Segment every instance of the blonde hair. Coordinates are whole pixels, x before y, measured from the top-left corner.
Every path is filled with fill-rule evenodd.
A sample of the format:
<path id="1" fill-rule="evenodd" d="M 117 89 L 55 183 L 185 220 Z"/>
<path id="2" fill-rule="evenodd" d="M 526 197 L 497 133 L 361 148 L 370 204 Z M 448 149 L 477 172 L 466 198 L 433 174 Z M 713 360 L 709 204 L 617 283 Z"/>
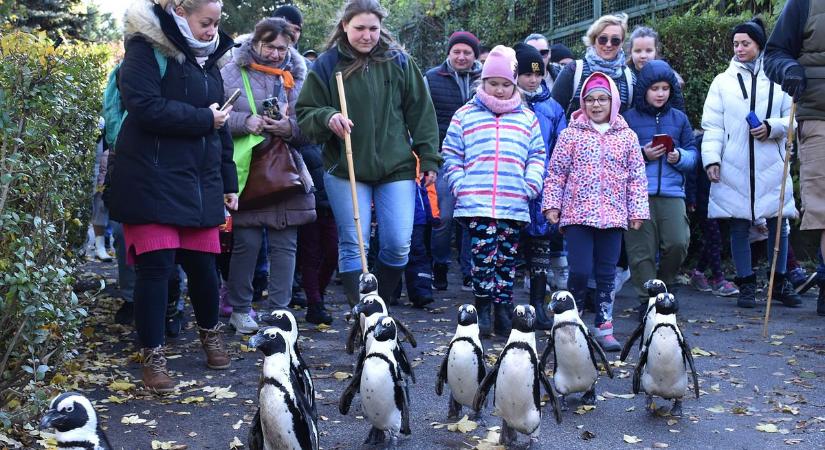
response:
<path id="1" fill-rule="evenodd" d="M 589 28 L 586 34 L 582 39 L 584 43 L 588 48 L 594 45 L 597 37 L 603 32 L 606 27 L 614 25 L 622 27 L 622 39 L 624 42 L 628 27 L 628 15 L 624 13 L 620 13 L 615 15 L 605 15 L 596 20 Z"/>
<path id="2" fill-rule="evenodd" d="M 173 9 L 179 6 L 183 7 L 187 14 L 191 14 L 207 4 L 214 3 L 218 3 L 222 8 L 223 4 L 223 0 L 154 0 L 167 11 L 170 7 Z"/>

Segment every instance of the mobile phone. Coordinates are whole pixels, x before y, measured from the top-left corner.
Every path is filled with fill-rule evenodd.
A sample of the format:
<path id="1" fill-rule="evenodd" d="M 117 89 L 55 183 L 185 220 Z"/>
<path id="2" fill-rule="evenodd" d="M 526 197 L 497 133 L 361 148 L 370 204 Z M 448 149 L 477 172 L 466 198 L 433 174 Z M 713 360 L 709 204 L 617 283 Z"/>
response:
<path id="1" fill-rule="evenodd" d="M 673 139 L 669 135 L 665 134 L 655 134 L 653 138 L 651 145 L 654 146 L 663 145 L 668 153 L 675 151 Z"/>
<path id="2" fill-rule="evenodd" d="M 220 111 L 223 111 L 233 104 L 239 98 L 240 94 L 240 89 L 236 89 L 220 109 Z"/>
<path id="3" fill-rule="evenodd" d="M 283 116 L 280 110 L 280 106 L 277 98 L 274 97 L 263 100 L 262 104 L 263 110 L 263 115 L 268 117 L 274 120 L 279 121 L 283 119 Z"/>
<path id="4" fill-rule="evenodd" d="M 746 120 L 751 130 L 758 127 L 762 125 L 762 123 L 759 119 L 757 115 L 752 111 L 746 116 Z"/>

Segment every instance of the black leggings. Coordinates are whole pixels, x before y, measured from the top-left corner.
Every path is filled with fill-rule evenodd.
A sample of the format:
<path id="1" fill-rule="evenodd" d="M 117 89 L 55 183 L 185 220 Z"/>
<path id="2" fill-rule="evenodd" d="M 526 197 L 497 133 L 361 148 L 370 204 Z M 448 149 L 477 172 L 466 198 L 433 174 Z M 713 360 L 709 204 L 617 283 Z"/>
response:
<path id="1" fill-rule="evenodd" d="M 218 323 L 218 278 L 215 263 L 215 254 L 179 249 L 168 249 L 149 252 L 137 255 L 135 267 L 136 277 L 134 292 L 135 312 L 135 323 L 140 343 L 143 348 L 153 348 L 164 344 L 165 330 L 165 316 L 168 294 L 168 281 L 178 262 L 187 274 L 188 289 L 198 326 L 205 328 L 212 328 Z"/>

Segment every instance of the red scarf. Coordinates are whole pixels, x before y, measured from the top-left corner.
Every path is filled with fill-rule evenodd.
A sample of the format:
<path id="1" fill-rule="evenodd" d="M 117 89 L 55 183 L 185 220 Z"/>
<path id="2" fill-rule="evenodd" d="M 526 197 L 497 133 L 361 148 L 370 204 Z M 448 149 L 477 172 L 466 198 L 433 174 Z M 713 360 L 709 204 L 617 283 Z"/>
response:
<path id="1" fill-rule="evenodd" d="M 252 63 L 248 66 L 252 69 L 268 74 L 273 75 L 277 75 L 282 77 L 284 86 L 287 89 L 292 89 L 295 85 L 295 81 L 290 71 L 271 67 L 265 65 L 254 63 Z"/>

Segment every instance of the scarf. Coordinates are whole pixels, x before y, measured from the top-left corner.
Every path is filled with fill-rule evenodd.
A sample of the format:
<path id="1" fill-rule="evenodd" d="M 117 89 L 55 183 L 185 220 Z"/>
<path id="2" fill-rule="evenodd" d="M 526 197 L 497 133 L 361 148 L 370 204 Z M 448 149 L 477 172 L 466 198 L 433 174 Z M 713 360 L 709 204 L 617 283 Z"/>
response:
<path id="1" fill-rule="evenodd" d="M 507 100 L 501 100 L 485 92 L 483 88 L 479 88 L 476 92 L 476 96 L 480 102 L 495 114 L 499 115 L 510 112 L 517 108 L 522 102 L 521 96 L 518 90 L 514 90 L 513 96 Z"/>
<path id="2" fill-rule="evenodd" d="M 624 74 L 623 70 L 625 66 L 625 55 L 623 49 L 620 48 L 618 53 L 615 59 L 609 61 L 602 58 L 596 53 L 595 48 L 591 46 L 587 48 L 586 52 L 585 59 L 589 64 L 593 72 L 599 71 L 604 73 L 615 80 L 620 79 Z"/>
<path id="3" fill-rule="evenodd" d="M 264 73 L 272 75 L 281 76 L 283 81 L 283 86 L 287 89 L 291 89 L 295 87 L 295 82 L 293 77 L 290 71 L 284 69 L 276 68 L 269 66 L 256 63 L 250 63 L 249 67 L 254 70 Z"/>
<path id="4" fill-rule="evenodd" d="M 519 88 L 519 90 L 524 96 L 528 104 L 533 105 L 545 101 L 551 97 L 550 92 L 546 84 L 543 79 L 535 91 L 527 91 L 523 89 Z"/>
<path id="5" fill-rule="evenodd" d="M 453 68 L 448 58 L 445 64 L 459 87 L 462 100 L 462 102 L 466 102 L 471 97 L 470 74 L 481 70 L 481 66 L 478 61 L 474 61 L 473 65 L 468 69 L 460 72 Z"/>
<path id="6" fill-rule="evenodd" d="M 219 40 L 219 35 L 217 32 L 210 42 L 203 42 L 196 39 L 193 34 L 186 19 L 175 13 L 173 3 L 170 3 L 167 11 L 174 19 L 178 27 L 199 64 L 203 64 L 210 55 L 216 51 Z"/>
<path id="7" fill-rule="evenodd" d="M 757 57 L 750 61 L 744 62 L 739 60 L 737 56 L 734 56 L 734 60 L 738 62 L 744 66 L 748 70 L 753 74 L 757 74 L 761 65 L 764 52 L 760 52 L 760 53 Z"/>

